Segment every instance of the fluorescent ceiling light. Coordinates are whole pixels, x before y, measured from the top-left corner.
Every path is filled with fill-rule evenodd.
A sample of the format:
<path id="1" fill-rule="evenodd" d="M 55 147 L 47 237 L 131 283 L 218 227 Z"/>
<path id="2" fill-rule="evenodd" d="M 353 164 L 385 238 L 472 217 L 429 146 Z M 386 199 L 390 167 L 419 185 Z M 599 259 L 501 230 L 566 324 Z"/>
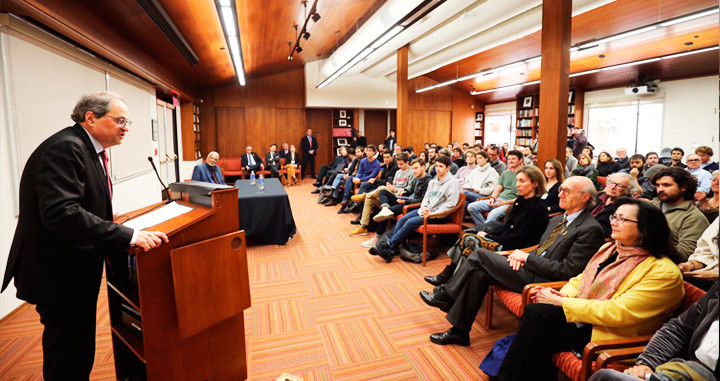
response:
<path id="1" fill-rule="evenodd" d="M 719 49 L 718 48 L 718 46 L 713 46 L 715 47 L 712 47 L 701 49 L 686 52 L 674 54 L 666 56 L 661 57 L 661 59 L 668 59 L 680 57 L 710 51 Z"/>
<path id="2" fill-rule="evenodd" d="M 491 73 L 491 71 L 485 71 L 477 73 L 476 73 L 465 76 L 456 79 L 459 82 L 475 78 L 482 75 L 489 73 Z"/>
<path id="3" fill-rule="evenodd" d="M 498 71 L 505 70 L 516 67 L 525 65 L 525 62 L 523 61 L 519 61 L 517 62 L 516 62 L 508 64 L 494 68 L 493 71 Z"/>
<path id="4" fill-rule="evenodd" d="M 225 29 L 228 35 L 233 37 L 237 35 L 237 27 L 236 29 L 232 8 L 228 7 L 221 7 L 223 22 L 225 26 Z"/>
<path id="5" fill-rule="evenodd" d="M 570 78 L 580 76 L 589 74 L 596 73 L 600 71 L 600 69 L 592 69 L 594 70 L 590 70 L 582 72 L 574 73 L 569 75 Z"/>
<path id="6" fill-rule="evenodd" d="M 639 34 L 654 30 L 658 28 L 657 24 L 633 30 L 627 32 L 604 38 L 584 44 L 579 46 L 578 49 L 584 49 L 592 47 L 600 44 L 609 42 Z"/>
<path id="7" fill-rule="evenodd" d="M 240 36 L 236 20 L 236 10 L 234 4 L 234 0 L 216 0 L 215 2 L 218 13 L 224 32 L 225 37 L 229 52 L 238 81 L 243 87 L 246 83 L 242 53 L 242 49 L 240 41 Z"/>
<path id="8" fill-rule="evenodd" d="M 440 83 L 432 87 L 440 87 L 444 86 L 458 82 L 458 79 L 455 79 Z"/>
<path id="9" fill-rule="evenodd" d="M 371 45 L 372 50 L 373 49 L 377 49 L 378 48 L 394 37 L 401 32 L 404 28 L 403 26 L 398 25 L 393 28 L 387 32 L 379 39 Z"/>
<path id="10" fill-rule="evenodd" d="M 528 64 L 539 61 L 541 61 L 542 57 L 541 56 L 538 56 L 524 60 L 525 63 Z"/>
<path id="11" fill-rule="evenodd" d="M 604 71 L 617 69 L 632 66 L 638 65 L 646 63 L 655 62 L 660 60 L 660 58 L 650 58 L 652 59 L 641 60 L 617 65 L 601 68 L 600 70 Z"/>
<path id="12" fill-rule="evenodd" d="M 355 64 L 359 62 L 370 54 L 374 51 L 374 48 L 369 47 L 371 48 L 367 48 L 364 50 L 350 61 L 350 66 L 354 66 Z"/>
<path id="13" fill-rule="evenodd" d="M 220 5 L 223 7 L 231 7 L 231 0 L 219 0 Z"/>
<path id="14" fill-rule="evenodd" d="M 664 27 L 669 26 L 688 21 L 702 17 L 718 13 L 719 9 L 715 8 L 709 10 L 703 11 L 683 17 L 678 18 L 666 21 L 659 24 Z"/>

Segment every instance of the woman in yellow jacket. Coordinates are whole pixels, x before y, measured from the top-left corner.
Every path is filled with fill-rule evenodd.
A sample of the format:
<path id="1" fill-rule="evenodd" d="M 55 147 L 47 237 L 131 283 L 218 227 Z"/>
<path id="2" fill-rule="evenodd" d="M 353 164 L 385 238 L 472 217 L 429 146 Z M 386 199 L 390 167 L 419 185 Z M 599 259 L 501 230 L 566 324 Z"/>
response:
<path id="1" fill-rule="evenodd" d="M 516 336 L 505 358 L 497 376 L 497 380 L 557 380 L 557 370 L 550 358 L 553 353 L 573 350 L 582 354 L 583 347 L 590 341 L 630 337 L 655 333 L 679 306 L 684 295 L 683 278 L 676 263 L 680 261 L 679 253 L 670 242 L 671 234 L 663 214 L 659 209 L 645 202 L 624 198 L 617 201 L 619 207 L 611 217 L 612 237 L 614 241 L 601 247 L 589 262 L 582 274 L 572 279 L 559 291 L 548 288 L 536 287 L 533 291 L 533 304 L 526 307 Z"/>

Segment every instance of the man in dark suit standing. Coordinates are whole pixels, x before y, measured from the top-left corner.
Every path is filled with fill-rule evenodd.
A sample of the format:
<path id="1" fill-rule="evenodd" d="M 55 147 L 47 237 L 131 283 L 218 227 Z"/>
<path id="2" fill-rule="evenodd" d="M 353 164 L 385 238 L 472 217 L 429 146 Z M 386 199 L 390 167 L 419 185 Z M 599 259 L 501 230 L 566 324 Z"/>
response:
<path id="1" fill-rule="evenodd" d="M 139 231 L 114 223 L 111 200 L 112 191 L 105 149 L 120 144 L 131 124 L 127 105 L 118 94 L 106 92 L 85 94 L 76 105 L 71 115 L 76 124 L 60 131 L 43 142 L 28 159 L 22 174 L 20 185 L 20 214 L 2 286 L 3 291 L 13 277 L 18 298 L 34 304 L 44 327 L 42 342 L 44 360 L 43 373 L 45 380 L 88 380 L 94 361 L 96 317 L 96 308 L 104 258 L 108 251 L 122 250 L 134 244 L 148 250 L 167 242 L 167 236 L 161 232 Z"/>
<path id="2" fill-rule="evenodd" d="M 305 170 L 308 166 L 307 167 L 308 160 L 310 163 L 310 177 L 315 179 L 315 167 L 314 169 L 315 162 L 316 152 L 318 148 L 318 143 L 316 138 L 312 136 L 312 129 L 307 128 L 306 135 L 301 141 L 301 148 L 303 153 L 301 169 L 301 177 L 304 177 Z"/>
<path id="3" fill-rule="evenodd" d="M 225 185 L 221 171 L 217 163 L 220 157 L 218 153 L 212 150 L 207 156 L 205 163 L 198 165 L 194 167 L 191 179 L 195 181 L 200 181 L 205 182 Z"/>
<path id="4" fill-rule="evenodd" d="M 252 147 L 248 145 L 245 149 L 246 154 L 241 157 L 241 164 L 245 171 L 246 176 L 250 175 L 251 172 L 257 172 L 265 168 L 261 158 L 257 154 L 252 151 Z"/>
<path id="5" fill-rule="evenodd" d="M 280 169 L 280 156 L 277 152 L 277 146 L 274 142 L 270 147 L 270 151 L 265 155 L 265 161 L 269 168 L 273 177 L 278 177 Z"/>
<path id="6" fill-rule="evenodd" d="M 594 219 L 589 210 L 592 205 L 596 192 L 593 184 L 588 178 L 576 176 L 566 179 L 560 188 L 560 206 L 566 211 L 564 215 L 554 217 L 550 222 L 540 241 L 539 247 L 529 253 L 517 249 L 506 256 L 483 249 L 478 249 L 468 256 L 467 261 L 460 266 L 448 282 L 438 288 L 434 294 L 423 291 L 419 293 L 425 303 L 449 312 L 446 318 L 454 326 L 447 331 L 431 335 L 430 340 L 434 343 L 442 345 L 450 344 L 469 345 L 469 332 L 490 285 L 499 285 L 519 294 L 525 285 L 532 283 L 566 280 L 582 272 L 587 263 L 604 241 L 603 230 L 599 223 Z"/>

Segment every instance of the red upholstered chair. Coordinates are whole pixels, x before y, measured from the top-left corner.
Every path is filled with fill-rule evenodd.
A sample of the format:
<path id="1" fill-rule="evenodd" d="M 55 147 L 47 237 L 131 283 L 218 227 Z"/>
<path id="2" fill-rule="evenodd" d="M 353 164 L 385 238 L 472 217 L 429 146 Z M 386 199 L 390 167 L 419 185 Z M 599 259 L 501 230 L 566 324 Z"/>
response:
<path id="1" fill-rule="evenodd" d="M 575 355 L 570 352 L 555 353 L 552 358 L 559 370 L 572 381 L 586 381 L 596 369 L 600 369 L 600 360 L 602 360 L 602 366 L 622 371 L 630 365 L 616 362 L 618 360 L 633 358 L 626 353 L 632 348 L 643 348 L 649 342 L 653 335 L 646 335 L 637 337 L 591 342 L 586 345 L 583 351 L 582 359 L 578 359 Z M 685 295 L 676 313 L 676 316 L 683 312 L 704 295 L 704 291 L 684 281 Z M 566 282 L 541 283 L 541 285 L 559 290 Z M 527 285 L 523 292 L 523 305 L 530 304 L 529 289 Z M 617 358 L 611 357 L 618 354 Z"/>
<path id="2" fill-rule="evenodd" d="M 240 157 L 226 157 L 228 158 L 221 159 L 223 163 L 222 170 L 226 184 L 228 177 L 235 177 L 239 176 L 244 179 L 244 173 Z"/>
<path id="3" fill-rule="evenodd" d="M 266 178 L 270 177 L 272 173 L 268 166 L 265 158 L 264 157 L 262 158 L 263 164 L 263 168 L 265 168 L 261 171 L 259 171 L 255 174 L 259 176 L 260 173 L 262 173 L 265 178 Z"/>
<path id="4" fill-rule="evenodd" d="M 463 229 L 462 223 L 465 210 L 465 203 L 466 195 L 460 192 L 458 204 L 452 209 L 444 213 L 427 215 L 424 219 L 423 225 L 417 228 L 415 231 L 423 235 L 423 266 L 426 265 L 427 239 L 428 235 L 433 234 L 456 234 L 460 237 L 462 237 Z M 441 224 L 428 224 L 428 218 L 437 218 L 439 217 L 448 217 L 448 222 Z"/>
<path id="5" fill-rule="evenodd" d="M 598 176 L 597 179 L 598 182 L 602 187 L 603 190 L 606 187 L 607 177 L 608 176 Z"/>

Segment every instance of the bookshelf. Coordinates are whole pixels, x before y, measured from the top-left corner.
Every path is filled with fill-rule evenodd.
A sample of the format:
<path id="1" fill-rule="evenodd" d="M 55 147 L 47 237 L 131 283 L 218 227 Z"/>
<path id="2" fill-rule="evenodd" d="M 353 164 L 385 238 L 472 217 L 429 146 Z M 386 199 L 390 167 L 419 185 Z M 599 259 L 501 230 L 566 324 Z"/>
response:
<path id="1" fill-rule="evenodd" d="M 475 112 L 474 133 L 474 144 L 480 143 L 482 146 L 484 138 L 484 112 Z"/>
<path id="2" fill-rule="evenodd" d="M 517 96 L 517 101 L 516 132 L 515 145 L 530 146 L 532 142 L 537 136 L 537 129 L 539 125 L 539 94 L 535 94 L 531 95 Z"/>
<path id="3" fill-rule="evenodd" d="M 192 103 L 193 117 L 193 124 L 194 142 L 194 146 L 195 160 L 200 159 L 203 157 L 201 150 L 201 136 L 200 113 L 200 107 L 198 104 Z"/>
<path id="4" fill-rule="evenodd" d="M 333 140 L 333 149 L 331 157 L 339 155 L 339 148 L 343 146 L 349 147 L 355 130 L 354 116 L 355 110 L 351 109 L 332 109 L 332 116 Z"/>

